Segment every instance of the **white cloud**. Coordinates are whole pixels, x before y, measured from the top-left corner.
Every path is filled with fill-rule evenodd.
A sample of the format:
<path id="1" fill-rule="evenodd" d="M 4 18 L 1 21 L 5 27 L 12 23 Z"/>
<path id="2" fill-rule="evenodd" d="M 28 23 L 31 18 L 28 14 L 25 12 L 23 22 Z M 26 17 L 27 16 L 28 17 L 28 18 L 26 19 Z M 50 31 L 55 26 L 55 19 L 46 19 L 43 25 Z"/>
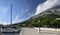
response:
<path id="1" fill-rule="evenodd" d="M 8 11 L 9 9 L 9 7 L 2 7 L 0 6 L 0 17 L 2 17 L 2 18 L 0 18 L 0 19 L 3 19 L 3 16 L 5 16 L 5 14 L 7 14 Z M 7 25 L 7 22 L 3 22 L 0 20 L 0 24 Z M 10 24 L 10 22 L 8 22 L 8 24 Z M 3 15 L 3 16 L 2 15 Z"/>
<path id="2" fill-rule="evenodd" d="M 30 13 L 26 14 L 30 16 L 31 14 Z"/>
<path id="3" fill-rule="evenodd" d="M 4 22 L 0 21 L 0 24 L 7 25 L 11 24 L 9 23 L 11 22 Z"/>
<path id="4" fill-rule="evenodd" d="M 29 11 L 28 7 L 27 9 L 26 7 L 25 11 Z"/>
<path id="5" fill-rule="evenodd" d="M 19 15 L 17 15 L 13 21 L 13 23 L 16 23 L 18 21 L 19 17 Z"/>
<path id="6" fill-rule="evenodd" d="M 14 19 L 15 20 L 12 20 L 13 25 L 15 23 L 17 23 L 21 21 L 19 18 L 20 18 L 18 14 Z M 11 24 L 9 20 L 9 23 L 8 21 L 4 22 L 0 21 L 0 24 L 6 25 Z"/>
<path id="7" fill-rule="evenodd" d="M 6 7 L 0 7 L 0 13 L 6 14 L 6 13 L 9 9 L 9 7 L 4 8 Z"/>
<path id="8" fill-rule="evenodd" d="M 36 13 L 34 15 L 40 14 L 40 13 L 44 11 L 57 5 L 60 5 L 59 2 L 60 4 L 60 0 L 48 0 L 43 3 L 38 5 L 36 9 Z"/>
<path id="9" fill-rule="evenodd" d="M 18 15 L 12 20 L 13 25 L 15 23 L 21 22 L 27 19 L 22 19 L 20 18 L 20 15 Z M 3 13 L 4 14 L 8 12 L 9 9 L 9 7 L 6 8 L 0 7 L 0 13 Z M 20 10 L 23 11 L 22 13 L 25 11 L 26 11 L 24 14 L 27 13 L 30 10 L 28 8 Z M 7 22 L 3 22 L 4 25 L 7 25 Z M 8 24 L 12 24 L 9 21 Z M 0 22 L 0 25 L 2 22 Z M 22 14 L 23 15 L 23 14 Z"/>
<path id="10" fill-rule="evenodd" d="M 16 23 L 22 22 L 29 19 L 31 17 L 33 16 L 28 17 L 24 19 L 20 19 L 20 17 L 21 16 L 17 15 L 12 22 L 13 24 Z M 6 25 L 10 25 L 12 23 L 5 21 L 7 22 L 4 22 L 0 21 L 0 24 Z"/>
<path id="11" fill-rule="evenodd" d="M 19 15 L 17 15 L 13 21 L 13 24 L 16 23 L 22 22 L 29 19 L 29 18 L 33 16 L 28 17 L 24 19 L 21 19 Z"/>
<path id="12" fill-rule="evenodd" d="M 21 21 L 20 18 L 20 16 L 18 14 L 13 21 L 13 23 L 17 23 Z"/>

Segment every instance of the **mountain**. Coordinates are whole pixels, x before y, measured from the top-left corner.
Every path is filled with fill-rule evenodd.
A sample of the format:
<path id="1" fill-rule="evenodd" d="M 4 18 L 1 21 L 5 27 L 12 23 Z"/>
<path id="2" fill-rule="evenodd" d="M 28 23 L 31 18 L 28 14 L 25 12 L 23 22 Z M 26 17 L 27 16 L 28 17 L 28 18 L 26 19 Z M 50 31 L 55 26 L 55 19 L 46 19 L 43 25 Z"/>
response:
<path id="1" fill-rule="evenodd" d="M 57 25 L 58 25 L 59 28 L 60 28 L 60 21 L 55 20 L 56 18 L 60 18 L 60 6 L 55 6 L 55 7 L 46 10 L 47 10 L 40 13 L 40 14 L 33 16 L 31 19 L 28 20 L 21 23 L 19 23 L 14 25 L 18 25 L 22 27 L 29 27 L 30 26 L 30 27 L 39 27 L 39 23 L 40 23 L 40 26 L 43 27 L 46 25 L 47 27 L 57 28 Z M 40 21 L 42 21 L 40 22 Z M 58 24 L 56 25 L 56 24 Z M 39 22 L 38 21 L 39 21 Z"/>
<path id="2" fill-rule="evenodd" d="M 55 7 L 48 9 L 45 11 L 44 11 L 37 15 L 33 16 L 33 18 L 38 18 L 36 17 L 43 16 L 52 15 L 56 15 L 60 16 L 60 6 L 55 6 Z"/>

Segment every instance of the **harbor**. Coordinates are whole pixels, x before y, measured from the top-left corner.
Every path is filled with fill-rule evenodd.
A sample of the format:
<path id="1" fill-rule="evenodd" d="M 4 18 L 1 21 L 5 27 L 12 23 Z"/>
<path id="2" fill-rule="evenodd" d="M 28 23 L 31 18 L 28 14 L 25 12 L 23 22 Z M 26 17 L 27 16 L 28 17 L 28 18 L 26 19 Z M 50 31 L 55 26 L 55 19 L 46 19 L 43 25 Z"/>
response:
<path id="1" fill-rule="evenodd" d="M 41 27 L 40 29 L 40 33 L 39 31 L 39 28 L 37 27 L 32 28 L 26 27 L 20 27 L 16 28 L 15 25 L 13 28 L 9 27 L 8 28 L 4 26 L 4 28 L 3 26 L 0 30 L 2 31 L 0 31 L 0 35 L 59 35 L 60 33 L 60 29 L 50 28 L 45 28 Z"/>
<path id="2" fill-rule="evenodd" d="M 60 35 L 60 3 L 59 5 L 60 1 L 60 0 L 0 0 L 0 35 Z"/>
<path id="3" fill-rule="evenodd" d="M 5 26 L 7 25 L 3 26 L 5 25 L 0 25 L 0 35 L 19 35 L 21 31 L 21 27 L 13 26 L 9 27 L 11 26 Z"/>
<path id="4" fill-rule="evenodd" d="M 19 33 L 2 33 L 2 35 L 19 35 Z"/>
<path id="5" fill-rule="evenodd" d="M 40 34 L 39 32 L 39 28 L 22 28 L 20 35 L 60 35 L 60 29 L 48 28 L 40 28 Z"/>

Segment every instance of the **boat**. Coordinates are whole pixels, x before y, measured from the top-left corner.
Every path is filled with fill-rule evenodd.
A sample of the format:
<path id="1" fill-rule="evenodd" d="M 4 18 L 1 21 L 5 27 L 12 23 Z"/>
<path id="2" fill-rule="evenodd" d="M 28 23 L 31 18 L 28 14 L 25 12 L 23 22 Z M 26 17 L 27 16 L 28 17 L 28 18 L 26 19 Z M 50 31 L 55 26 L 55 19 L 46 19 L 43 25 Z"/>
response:
<path id="1" fill-rule="evenodd" d="M 1 28 L 1 32 L 4 33 L 19 33 L 21 31 L 21 27 L 15 26 L 12 24 L 12 2 L 11 5 L 11 24 L 9 25 L 2 25 Z"/>
<path id="2" fill-rule="evenodd" d="M 1 28 L 1 32 L 4 33 L 20 33 L 21 31 L 21 27 L 14 27 L 16 26 L 12 27 L 8 27 L 4 26 Z"/>

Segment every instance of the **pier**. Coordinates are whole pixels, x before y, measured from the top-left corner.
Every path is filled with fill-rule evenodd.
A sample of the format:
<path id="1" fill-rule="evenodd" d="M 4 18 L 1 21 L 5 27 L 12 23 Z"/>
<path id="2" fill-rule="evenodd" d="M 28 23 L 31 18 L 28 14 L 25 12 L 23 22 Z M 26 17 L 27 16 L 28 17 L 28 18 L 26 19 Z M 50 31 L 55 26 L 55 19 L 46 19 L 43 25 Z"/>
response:
<path id="1" fill-rule="evenodd" d="M 60 35 L 60 29 L 48 28 L 41 28 L 40 34 L 39 32 L 39 28 L 22 28 L 20 35 Z"/>

